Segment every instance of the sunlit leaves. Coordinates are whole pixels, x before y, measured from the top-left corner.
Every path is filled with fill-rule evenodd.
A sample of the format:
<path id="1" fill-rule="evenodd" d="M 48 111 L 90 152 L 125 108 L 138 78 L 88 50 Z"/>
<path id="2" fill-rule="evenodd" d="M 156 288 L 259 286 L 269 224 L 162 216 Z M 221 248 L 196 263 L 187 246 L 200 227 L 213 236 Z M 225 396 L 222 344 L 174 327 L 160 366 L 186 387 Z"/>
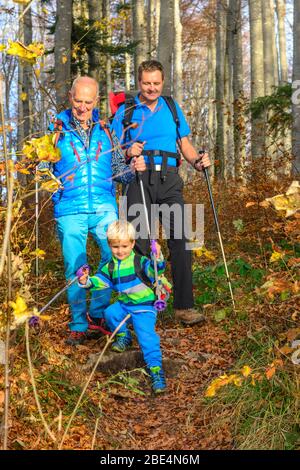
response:
<path id="1" fill-rule="evenodd" d="M 216 259 L 212 251 L 207 250 L 204 246 L 203 247 L 195 249 L 193 251 L 196 256 L 200 258 L 200 257 L 204 256 L 206 258 L 211 261 L 213 261 Z"/>
<path id="2" fill-rule="evenodd" d="M 270 259 L 270 263 L 274 263 L 279 261 L 283 259 L 284 257 L 284 253 L 279 252 L 277 251 L 273 251 L 271 256 Z"/>
<path id="3" fill-rule="evenodd" d="M 54 146 L 52 136 L 50 135 L 46 135 L 39 138 L 34 138 L 27 142 L 24 146 L 22 150 L 23 155 L 29 160 L 40 161 L 46 161 L 54 163 L 58 161 L 61 158 L 59 149 Z"/>
<path id="4" fill-rule="evenodd" d="M 36 63 L 37 59 L 41 57 L 45 51 L 45 46 L 41 43 L 33 43 L 26 46 L 19 41 L 14 42 L 9 40 L 9 45 L 6 51 L 7 54 L 19 57 L 21 59 L 32 64 L 32 65 Z"/>
<path id="5" fill-rule="evenodd" d="M 31 252 L 30 254 L 34 256 L 43 260 L 45 256 L 46 252 L 38 248 L 37 249 Z"/>
<path id="6" fill-rule="evenodd" d="M 16 301 L 11 301 L 10 300 L 9 305 L 12 309 L 12 313 L 14 318 L 14 321 L 12 326 L 16 326 L 25 322 L 33 317 L 35 317 L 40 318 L 44 320 L 48 320 L 51 318 L 48 316 L 40 315 L 35 307 L 32 310 L 28 308 L 28 307 L 23 297 L 18 294 L 15 300 Z"/>
<path id="7" fill-rule="evenodd" d="M 261 373 L 252 373 L 252 369 L 247 365 L 244 365 L 240 371 L 240 374 L 233 374 L 229 375 L 225 374 L 213 380 L 207 389 L 205 393 L 205 397 L 210 398 L 214 397 L 221 388 L 230 384 L 240 388 L 249 377 L 251 380 L 250 384 L 254 386 L 257 380 L 261 380 Z"/>
<path id="8" fill-rule="evenodd" d="M 288 189 L 285 194 L 277 195 L 271 198 L 267 198 L 266 201 L 272 204 L 276 211 L 282 213 L 285 217 L 289 217 L 295 213 L 300 210 L 300 185 L 299 181 L 293 181 L 293 182 Z"/>

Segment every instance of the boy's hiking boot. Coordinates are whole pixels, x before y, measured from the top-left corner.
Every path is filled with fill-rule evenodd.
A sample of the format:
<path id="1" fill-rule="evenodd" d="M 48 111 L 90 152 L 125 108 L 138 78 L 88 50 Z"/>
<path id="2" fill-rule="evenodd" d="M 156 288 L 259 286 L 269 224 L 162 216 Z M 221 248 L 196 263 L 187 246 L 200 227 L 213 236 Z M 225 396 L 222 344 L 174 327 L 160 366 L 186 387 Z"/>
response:
<path id="1" fill-rule="evenodd" d="M 165 393 L 166 389 L 166 383 L 164 373 L 161 367 L 159 366 L 149 367 L 149 373 L 151 378 L 152 384 L 152 389 L 155 394 Z"/>
<path id="2" fill-rule="evenodd" d="M 116 335 L 116 340 L 112 345 L 111 350 L 117 352 L 121 353 L 127 350 L 131 347 L 132 341 L 130 338 L 126 337 L 126 334 L 124 333 L 120 333 Z"/>
<path id="3" fill-rule="evenodd" d="M 176 309 L 175 312 L 175 320 L 179 322 L 181 322 L 186 325 L 194 325 L 198 323 L 202 323 L 205 322 L 205 318 L 203 314 L 196 310 L 196 309 L 191 308 L 189 309 Z"/>
<path id="4" fill-rule="evenodd" d="M 70 335 L 69 336 L 66 340 L 65 342 L 67 345 L 74 346 L 82 344 L 87 338 L 86 334 L 85 332 L 71 331 Z"/>
<path id="5" fill-rule="evenodd" d="M 91 331 L 102 333 L 104 335 L 111 335 L 111 333 L 107 328 L 104 318 L 98 318 L 92 317 L 87 313 L 88 326 L 88 330 Z"/>

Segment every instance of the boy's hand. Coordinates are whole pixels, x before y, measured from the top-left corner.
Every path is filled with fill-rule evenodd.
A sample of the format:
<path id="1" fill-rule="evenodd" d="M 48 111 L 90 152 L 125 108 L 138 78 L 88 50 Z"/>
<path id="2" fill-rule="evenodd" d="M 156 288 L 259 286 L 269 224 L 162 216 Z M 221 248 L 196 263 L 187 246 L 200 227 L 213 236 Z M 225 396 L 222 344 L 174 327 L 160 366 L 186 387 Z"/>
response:
<path id="1" fill-rule="evenodd" d="M 76 271 L 76 275 L 80 284 L 84 285 L 88 282 L 87 281 L 89 275 L 90 269 L 89 265 L 86 264 L 82 266 Z"/>

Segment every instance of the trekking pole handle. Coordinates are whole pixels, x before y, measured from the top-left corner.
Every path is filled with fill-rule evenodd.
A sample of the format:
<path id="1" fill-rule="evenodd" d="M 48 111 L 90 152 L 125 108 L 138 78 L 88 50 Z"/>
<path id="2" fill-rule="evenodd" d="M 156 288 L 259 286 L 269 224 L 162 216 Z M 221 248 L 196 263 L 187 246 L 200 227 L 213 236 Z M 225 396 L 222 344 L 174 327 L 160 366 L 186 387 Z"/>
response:
<path id="1" fill-rule="evenodd" d="M 138 171 L 137 173 L 138 179 L 140 179 L 143 173 L 142 171 Z M 139 140 L 138 140 L 135 142 L 142 144 L 143 144 L 143 141 Z M 136 158 L 139 158 L 142 154 L 138 155 L 137 154 Z"/>

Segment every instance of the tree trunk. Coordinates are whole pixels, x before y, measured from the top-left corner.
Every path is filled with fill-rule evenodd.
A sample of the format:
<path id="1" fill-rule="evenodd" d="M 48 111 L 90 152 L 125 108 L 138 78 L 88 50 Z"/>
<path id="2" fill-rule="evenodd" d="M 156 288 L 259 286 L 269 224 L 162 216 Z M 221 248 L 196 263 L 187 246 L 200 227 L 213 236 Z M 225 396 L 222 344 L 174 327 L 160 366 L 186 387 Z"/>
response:
<path id="1" fill-rule="evenodd" d="M 275 60 L 273 40 L 273 31 L 272 22 L 274 25 L 274 17 L 272 17 L 272 10 L 270 0 L 262 0 L 262 9 L 263 31 L 263 39 L 264 61 L 264 91 L 265 95 L 271 95 L 274 90 L 273 88 L 275 84 L 274 73 L 275 64 Z"/>
<path id="2" fill-rule="evenodd" d="M 135 50 L 134 59 L 135 84 L 137 89 L 138 81 L 138 68 L 141 63 L 147 58 L 147 41 L 146 34 L 147 30 L 145 16 L 144 0 L 132 0 L 132 12 L 133 34 L 133 39 L 138 42 Z"/>
<path id="3" fill-rule="evenodd" d="M 68 99 L 68 94 L 71 84 L 71 43 L 72 21 L 72 0 L 56 0 L 57 10 L 57 19 L 55 31 L 55 75 L 56 97 L 57 107 L 64 107 Z"/>
<path id="4" fill-rule="evenodd" d="M 101 69 L 100 65 L 101 61 L 101 54 L 96 47 L 90 47 L 88 55 L 88 74 L 99 82 L 100 82 L 101 78 Z M 103 16 L 102 11 L 102 4 L 101 0 L 88 0 L 88 6 L 89 24 L 91 28 L 95 22 L 101 20 Z"/>
<path id="5" fill-rule="evenodd" d="M 211 175 L 214 179 L 215 169 L 214 163 L 215 157 L 214 153 L 215 149 L 216 123 L 216 40 L 214 35 L 208 41 L 207 56 L 207 60 L 208 64 L 207 68 L 208 86 L 208 107 L 207 128 L 204 133 L 206 137 L 204 144 L 206 145 L 209 152 L 212 164 L 211 169 Z"/>
<path id="6" fill-rule="evenodd" d="M 173 0 L 164 0 L 163 8 L 160 9 L 160 21 L 159 32 L 158 55 L 158 59 L 163 65 L 165 73 L 164 93 L 169 96 L 172 92 L 172 85 L 171 87 L 172 79 L 172 46 L 171 46 L 174 42 L 174 23 L 173 4 Z"/>
<path id="7" fill-rule="evenodd" d="M 217 122 L 216 139 L 215 160 L 216 158 L 215 172 L 216 178 L 223 178 L 225 170 L 224 151 L 225 139 L 224 133 L 225 129 L 224 116 L 224 96 L 225 92 L 224 88 L 225 74 L 225 54 L 226 32 L 227 27 L 226 20 L 226 8 L 222 0 L 217 0 L 216 21 L 216 96 L 216 114 Z"/>
<path id="8" fill-rule="evenodd" d="M 286 7 L 285 0 L 276 0 L 276 9 L 278 25 L 279 47 L 279 68 L 280 72 L 279 75 L 279 79 L 281 84 L 287 82 L 288 78 L 287 52 L 286 41 L 285 19 L 286 17 Z"/>
<path id="9" fill-rule="evenodd" d="M 111 93 L 112 87 L 112 74 L 111 57 L 108 53 L 106 56 L 106 112 L 108 117 L 110 113 L 109 96 L 110 91 Z M 111 13 L 110 8 L 110 0 L 106 0 L 105 9 L 105 16 L 107 20 L 107 44 L 110 45 L 112 40 L 112 34 L 110 22 L 110 17 Z"/>
<path id="10" fill-rule="evenodd" d="M 265 95 L 264 78 L 264 64 L 262 18 L 262 13 L 261 0 L 248 0 L 249 4 L 250 39 L 251 63 L 251 101 L 253 101 L 257 98 Z M 251 124 L 251 148 L 253 157 L 261 157 L 264 153 L 264 118 L 253 118 L 252 115 Z"/>
<path id="11" fill-rule="evenodd" d="M 234 137 L 233 118 L 234 114 L 233 105 L 233 33 L 232 35 L 233 27 L 233 13 L 228 4 L 224 4 L 227 8 L 227 12 L 226 45 L 225 53 L 224 84 L 224 97 L 225 105 L 224 128 L 224 177 L 225 179 L 234 177 L 234 169 L 235 165 L 234 154 Z"/>
<path id="12" fill-rule="evenodd" d="M 21 64 L 19 61 L 18 70 L 18 113 L 19 117 L 18 134 L 18 150 L 21 151 L 26 140 L 32 137 L 33 126 L 32 105 L 32 66 Z M 25 45 L 31 44 L 33 40 L 32 35 L 32 25 L 31 6 L 22 18 L 19 26 L 20 28 L 20 32 L 19 36 Z M 23 175 L 19 174 L 18 177 L 22 185 L 26 186 L 28 184 L 30 175 Z M 20 5 L 20 13 L 23 13 L 25 9 L 25 5 Z"/>
<path id="13" fill-rule="evenodd" d="M 160 20 L 161 1 L 162 0 L 155 0 L 155 47 L 156 57 L 158 53 L 159 34 Z"/>
<path id="14" fill-rule="evenodd" d="M 174 33 L 175 31 L 174 38 L 174 91 L 173 93 L 174 97 L 181 106 L 182 104 L 183 93 L 182 86 L 182 66 L 183 68 L 182 61 L 182 27 L 180 15 L 180 0 L 174 0 Z"/>
<path id="15" fill-rule="evenodd" d="M 294 176 L 299 175 L 300 171 L 300 101 L 299 97 L 300 79 L 300 0 L 294 0 L 294 13 L 293 36 L 293 42 L 294 46 L 293 57 L 293 81 L 298 89 L 297 100 L 295 96 L 293 98 L 293 120 L 292 143 L 292 147 L 294 159 L 292 172 L 293 171 Z"/>
<path id="16" fill-rule="evenodd" d="M 155 0 L 148 0 L 147 11 L 147 29 L 148 49 L 147 56 L 149 60 L 151 58 L 155 49 Z"/>
<path id="17" fill-rule="evenodd" d="M 232 25 L 231 30 L 233 45 L 233 96 L 233 105 L 234 139 L 235 179 L 242 179 L 246 155 L 245 148 L 246 137 L 245 132 L 246 127 L 245 127 L 244 104 L 245 100 L 243 86 L 243 59 L 242 36 L 241 0 L 230 0 L 230 4 L 229 7 L 232 13 Z"/>

